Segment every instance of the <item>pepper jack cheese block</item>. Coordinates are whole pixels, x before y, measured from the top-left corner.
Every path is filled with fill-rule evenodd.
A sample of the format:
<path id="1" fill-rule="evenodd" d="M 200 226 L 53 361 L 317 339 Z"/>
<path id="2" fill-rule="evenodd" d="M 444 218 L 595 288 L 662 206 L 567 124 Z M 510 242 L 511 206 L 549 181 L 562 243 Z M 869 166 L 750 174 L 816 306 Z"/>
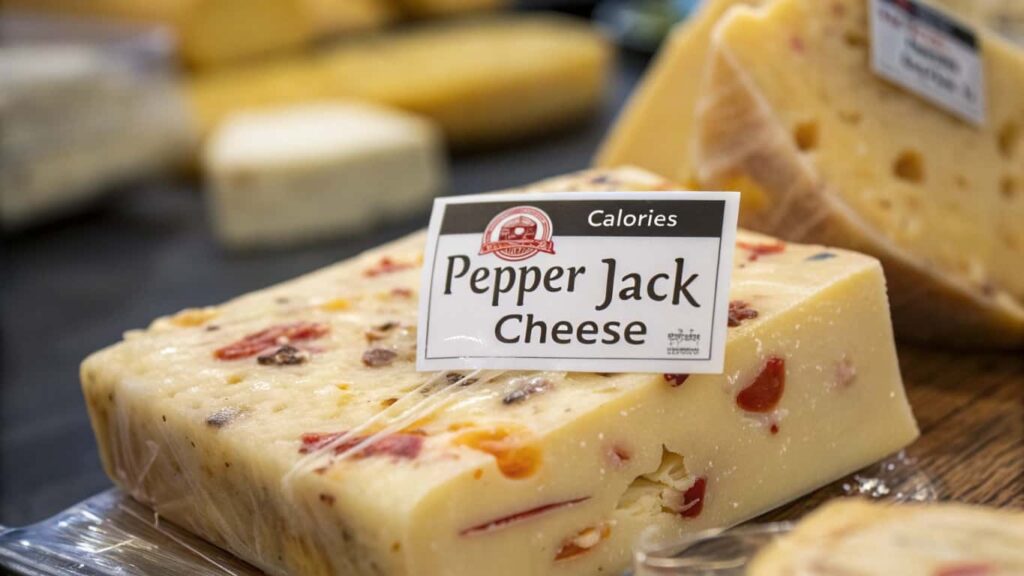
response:
<path id="1" fill-rule="evenodd" d="M 191 99 L 206 132 L 228 114 L 248 108 L 335 98 L 364 100 L 397 107 L 430 117 L 440 124 L 450 142 L 463 146 L 501 142 L 548 131 L 587 117 L 601 100 L 611 62 L 610 48 L 601 36 L 589 26 L 564 17 L 508 16 L 454 23 L 432 24 L 379 36 L 344 42 L 322 54 L 261 64 L 199 76 L 190 86 Z"/>
<path id="2" fill-rule="evenodd" d="M 203 161 L 217 233 L 226 244 L 237 247 L 264 244 L 280 244 L 363 230 L 382 218 L 406 215 L 426 208 L 431 198 L 444 186 L 446 177 L 445 155 L 441 133 L 430 121 L 396 111 L 360 104 L 321 103 L 264 112 L 241 113 L 228 120 L 209 140 Z"/>
<path id="3" fill-rule="evenodd" d="M 853 499 L 831 502 L 799 523 L 793 532 L 770 545 L 757 555 L 747 572 L 751 576 L 787 576 L 797 574 L 809 576 L 870 576 L 886 574 L 905 576 L 1008 576 L 1024 574 L 1024 513 L 1018 510 L 998 510 L 953 503 L 929 504 L 888 505 Z"/>
<path id="4" fill-rule="evenodd" d="M 910 443 L 918 433 L 903 391 L 893 343 L 882 271 L 877 261 L 852 252 L 782 243 L 762 235 L 741 233 L 733 275 L 725 372 L 720 375 L 513 372 L 417 373 L 414 368 L 417 299 L 424 235 L 416 234 L 318 272 L 223 304 L 163 318 L 86 360 L 82 369 L 84 391 L 107 471 L 119 485 L 169 519 L 222 546 L 272 574 L 504 575 L 617 574 L 628 565 L 634 540 L 644 528 L 670 539 L 689 531 L 736 524 L 866 465 Z M 531 190 L 667 189 L 667 182 L 635 170 L 587 173 L 543 183 Z"/>
<path id="5" fill-rule="evenodd" d="M 707 0 L 694 16 L 680 24 L 674 29 L 602 144 L 594 163 L 599 167 L 635 166 L 652 171 L 672 180 L 686 183 L 691 187 L 697 186 L 693 154 L 695 122 L 695 109 L 704 75 L 710 37 L 715 25 L 725 12 L 734 6 L 759 5 L 767 0 Z M 744 207 L 750 201 L 743 197 Z"/>
<path id="6" fill-rule="evenodd" d="M 890 283 L 897 333 L 944 345 L 1015 347 L 1024 345 L 1024 134 L 1024 53 L 994 36 L 979 32 L 986 81 L 987 117 L 984 127 L 970 126 L 908 92 L 878 78 L 869 67 L 868 0 L 776 0 L 760 9 L 736 8 L 724 15 L 714 34 L 706 84 L 698 110 L 697 144 L 699 179 L 707 187 L 725 186 L 740 177 L 752 183 L 764 198 L 760 209 L 745 209 L 741 225 L 796 241 L 811 241 L 869 252 L 882 260 Z"/>

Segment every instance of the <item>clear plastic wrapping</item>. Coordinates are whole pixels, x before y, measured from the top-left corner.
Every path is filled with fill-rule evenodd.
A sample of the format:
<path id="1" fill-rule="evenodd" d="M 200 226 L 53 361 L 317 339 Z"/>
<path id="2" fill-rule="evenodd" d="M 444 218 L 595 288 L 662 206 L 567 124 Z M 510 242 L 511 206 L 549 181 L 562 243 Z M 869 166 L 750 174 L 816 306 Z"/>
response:
<path id="1" fill-rule="evenodd" d="M 0 564 L 30 576 L 127 576 L 157 574 L 188 574 L 198 576 L 258 576 L 260 571 L 190 533 L 160 518 L 152 510 L 113 488 L 97 495 L 43 522 L 23 528 L 0 530 Z M 634 576 L 742 576 L 745 566 L 761 547 L 790 530 L 793 522 L 747 524 L 728 530 L 708 530 L 686 535 L 680 540 L 669 542 L 641 539 L 635 550 Z M 837 484 L 837 495 L 857 496 L 894 502 L 926 502 L 936 499 L 935 487 L 929 478 L 902 452 Z"/>
<path id="2" fill-rule="evenodd" d="M 418 233 L 306 276 L 209 308 L 187 310 L 126 334 L 124 341 L 90 356 L 82 366 L 83 390 L 106 470 L 122 491 L 157 513 L 110 493 L 43 524 L 4 535 L 3 555 L 26 566 L 43 559 L 77 562 L 96 573 L 145 574 L 147 567 L 182 562 L 172 572 L 235 569 L 168 521 L 273 575 L 383 575 L 478 574 L 485 565 L 501 576 L 531 573 L 589 574 L 626 568 L 638 534 L 652 527 L 668 544 L 690 532 L 739 524 L 906 446 L 918 435 L 900 381 L 878 262 L 859 255 L 810 246 L 780 245 L 764 237 L 741 232 L 742 251 L 730 294 L 758 312 L 737 318 L 725 374 L 457 371 L 415 372 L 416 296 L 424 238 Z M 601 171 L 543 184 L 540 189 L 651 189 L 665 182 L 636 171 Z M 740 402 L 741 392 L 776 377 L 791 365 L 785 384 L 766 408 Z M 850 491 L 886 495 L 874 473 L 850 479 Z M 776 298 L 760 296 L 774 286 Z M 843 338 L 828 338 L 840 327 Z"/>

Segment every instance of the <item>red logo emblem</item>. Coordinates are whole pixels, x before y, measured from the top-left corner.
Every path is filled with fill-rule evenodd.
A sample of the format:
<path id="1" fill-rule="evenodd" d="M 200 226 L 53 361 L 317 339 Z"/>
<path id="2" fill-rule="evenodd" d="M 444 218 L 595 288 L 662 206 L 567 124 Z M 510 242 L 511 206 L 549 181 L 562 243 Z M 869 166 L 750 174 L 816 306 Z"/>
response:
<path id="1" fill-rule="evenodd" d="M 552 235 L 553 231 L 550 217 L 540 209 L 528 206 L 520 206 L 505 210 L 492 219 L 484 233 L 481 244 L 480 255 L 493 253 L 498 257 L 507 261 L 519 261 L 527 259 L 540 252 L 554 254 Z"/>

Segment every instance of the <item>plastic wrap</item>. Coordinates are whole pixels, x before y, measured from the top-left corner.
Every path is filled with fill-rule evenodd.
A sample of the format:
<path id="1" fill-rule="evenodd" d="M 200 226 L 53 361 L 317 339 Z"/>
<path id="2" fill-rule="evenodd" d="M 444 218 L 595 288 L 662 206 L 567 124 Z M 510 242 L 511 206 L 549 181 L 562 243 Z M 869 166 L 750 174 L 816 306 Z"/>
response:
<path id="1" fill-rule="evenodd" d="M 259 570 L 167 521 L 163 521 L 150 509 L 114 489 L 97 495 L 39 524 L 17 529 L 0 529 L 0 564 L 29 576 L 130 576 L 160 573 L 202 576 L 255 576 L 261 574 Z M 672 542 L 640 540 L 635 551 L 635 576 L 742 576 L 745 565 L 761 547 L 793 527 L 790 522 L 745 525 L 725 531 L 710 530 L 694 533 Z M 936 499 L 935 488 L 929 477 L 920 471 L 912 461 L 901 453 L 836 484 L 837 495 L 857 496 L 896 502 L 926 502 Z"/>
<path id="2" fill-rule="evenodd" d="M 787 534 L 795 526 L 795 522 L 775 522 L 759 524 L 750 524 L 727 530 L 709 530 L 687 535 L 680 540 L 666 543 L 656 538 L 641 538 L 634 553 L 634 576 L 744 576 L 748 564 L 760 549 L 779 536 Z M 853 496 L 895 503 L 908 502 L 929 502 L 937 499 L 936 489 L 929 476 L 921 471 L 905 453 L 901 452 L 877 465 L 853 475 L 836 485 L 836 496 Z"/>

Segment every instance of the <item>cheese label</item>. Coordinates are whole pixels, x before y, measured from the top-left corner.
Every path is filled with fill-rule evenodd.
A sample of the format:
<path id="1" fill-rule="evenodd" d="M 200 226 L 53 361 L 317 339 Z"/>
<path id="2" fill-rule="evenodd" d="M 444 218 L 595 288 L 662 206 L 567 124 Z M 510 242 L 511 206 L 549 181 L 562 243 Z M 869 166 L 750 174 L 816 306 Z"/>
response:
<path id="1" fill-rule="evenodd" d="M 872 64 L 875 73 L 970 123 L 980 126 L 985 123 L 985 90 L 983 64 L 978 37 L 971 29 L 943 12 L 918 0 L 871 0 Z"/>
<path id="2" fill-rule="evenodd" d="M 602 372 L 718 373 L 723 369 L 728 313 L 728 296 L 740 195 L 732 192 L 571 192 L 567 193 L 494 194 L 435 199 L 424 260 L 418 332 L 417 370 L 436 370 L 476 368 Z"/>

